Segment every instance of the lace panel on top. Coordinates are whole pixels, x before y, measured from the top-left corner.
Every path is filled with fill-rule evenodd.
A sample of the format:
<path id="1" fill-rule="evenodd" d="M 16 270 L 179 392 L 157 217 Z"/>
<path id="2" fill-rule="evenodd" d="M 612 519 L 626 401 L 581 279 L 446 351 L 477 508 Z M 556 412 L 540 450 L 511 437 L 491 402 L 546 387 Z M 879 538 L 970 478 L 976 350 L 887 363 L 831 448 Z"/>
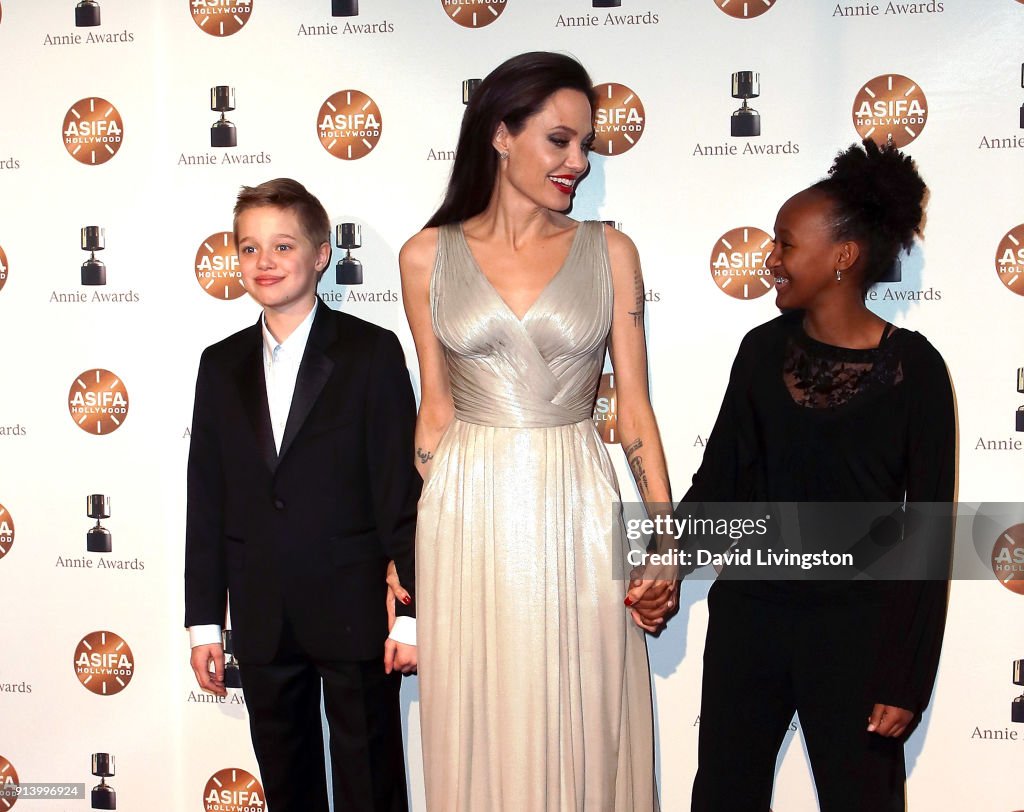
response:
<path id="1" fill-rule="evenodd" d="M 821 409 L 842 406 L 861 393 L 879 388 L 893 386 L 901 382 L 903 378 L 902 368 L 893 349 L 892 332 L 874 349 L 850 349 L 831 346 L 814 340 L 801 331 L 788 339 L 783 368 L 784 381 L 793 400 L 803 407 Z"/>

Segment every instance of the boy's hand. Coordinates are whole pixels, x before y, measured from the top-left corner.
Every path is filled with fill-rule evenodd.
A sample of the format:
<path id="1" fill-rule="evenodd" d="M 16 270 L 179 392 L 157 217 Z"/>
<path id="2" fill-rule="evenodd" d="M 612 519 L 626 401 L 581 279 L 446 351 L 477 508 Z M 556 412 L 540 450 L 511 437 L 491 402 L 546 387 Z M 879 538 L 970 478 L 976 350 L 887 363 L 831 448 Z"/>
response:
<path id="1" fill-rule="evenodd" d="M 200 688 L 219 696 L 226 696 L 227 692 L 224 683 L 224 654 L 222 645 L 217 643 L 194 646 L 191 650 L 191 665 Z M 212 672 L 209 667 L 212 662 L 214 668 Z"/>
<path id="2" fill-rule="evenodd" d="M 406 675 L 417 673 L 417 647 L 404 644 L 388 638 L 385 642 L 384 661 L 385 673 L 389 674 L 396 670 Z"/>

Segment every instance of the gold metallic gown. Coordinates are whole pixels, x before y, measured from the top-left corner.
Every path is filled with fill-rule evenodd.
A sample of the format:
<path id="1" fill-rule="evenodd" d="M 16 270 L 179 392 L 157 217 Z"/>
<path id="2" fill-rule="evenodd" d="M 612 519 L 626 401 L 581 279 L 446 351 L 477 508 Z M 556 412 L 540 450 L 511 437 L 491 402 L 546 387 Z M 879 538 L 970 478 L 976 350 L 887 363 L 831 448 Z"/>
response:
<path id="1" fill-rule="evenodd" d="M 588 221 L 579 226 L 565 263 L 520 322 L 476 265 L 459 225 L 441 227 L 430 291 L 433 330 L 445 348 L 456 417 L 439 442 L 419 505 L 417 536 L 417 588 L 421 727 L 428 812 L 650 812 L 656 808 L 650 680 L 645 639 L 623 606 L 624 582 L 613 578 L 613 561 L 625 557 L 612 532 L 618 493 L 613 467 L 591 417 L 612 317 L 612 283 L 602 224 Z"/>

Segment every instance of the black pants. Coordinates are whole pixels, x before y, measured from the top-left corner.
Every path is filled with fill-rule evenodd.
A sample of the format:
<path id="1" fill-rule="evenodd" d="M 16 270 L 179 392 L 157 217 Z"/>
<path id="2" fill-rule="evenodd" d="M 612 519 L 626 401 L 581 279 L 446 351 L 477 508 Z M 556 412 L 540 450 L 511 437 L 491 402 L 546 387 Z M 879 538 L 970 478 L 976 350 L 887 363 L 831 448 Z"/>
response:
<path id="1" fill-rule="evenodd" d="M 884 620 L 880 602 L 854 600 L 777 602 L 745 593 L 746 585 L 719 581 L 709 591 L 709 623 L 705 650 L 698 751 L 698 770 L 693 789 L 692 812 L 769 812 L 777 755 L 795 711 L 799 717 L 822 812 L 903 812 L 905 805 L 905 771 L 902 740 L 881 737 L 865 730 L 872 707 L 878 700 L 865 689 L 877 663 L 879 631 Z"/>
<path id="2" fill-rule="evenodd" d="M 401 674 L 385 675 L 382 656 L 366 662 L 314 661 L 301 651 L 286 624 L 278 654 L 270 665 L 239 664 L 254 748 L 267 800 L 267 812 L 328 812 L 328 805 L 320 705 L 321 685 L 329 728 L 335 812 L 404 812 L 408 809 L 399 698 Z"/>

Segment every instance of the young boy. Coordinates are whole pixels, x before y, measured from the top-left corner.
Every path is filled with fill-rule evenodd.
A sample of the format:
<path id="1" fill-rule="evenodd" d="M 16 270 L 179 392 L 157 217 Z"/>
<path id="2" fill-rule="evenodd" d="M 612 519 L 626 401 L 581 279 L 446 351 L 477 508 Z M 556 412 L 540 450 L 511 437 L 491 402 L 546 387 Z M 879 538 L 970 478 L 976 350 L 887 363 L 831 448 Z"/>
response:
<path id="1" fill-rule="evenodd" d="M 399 700 L 401 674 L 415 671 L 414 578 L 414 523 L 420 480 L 413 466 L 414 398 L 400 343 L 392 332 L 329 308 L 316 295 L 316 284 L 330 261 L 330 221 L 321 203 L 295 180 L 279 179 L 242 189 L 234 209 L 234 231 L 244 286 L 263 309 L 259 322 L 205 349 L 199 365 L 189 457 L 185 581 L 185 620 L 192 642 L 191 664 L 202 689 L 224 695 L 221 629 L 230 597 L 234 654 L 238 660 L 252 737 L 269 808 L 277 812 L 328 812 L 320 707 L 321 687 L 329 726 L 335 811 L 396 812 L 407 808 Z M 389 559 L 395 562 L 401 584 L 398 617 L 389 637 L 385 575 Z"/>

